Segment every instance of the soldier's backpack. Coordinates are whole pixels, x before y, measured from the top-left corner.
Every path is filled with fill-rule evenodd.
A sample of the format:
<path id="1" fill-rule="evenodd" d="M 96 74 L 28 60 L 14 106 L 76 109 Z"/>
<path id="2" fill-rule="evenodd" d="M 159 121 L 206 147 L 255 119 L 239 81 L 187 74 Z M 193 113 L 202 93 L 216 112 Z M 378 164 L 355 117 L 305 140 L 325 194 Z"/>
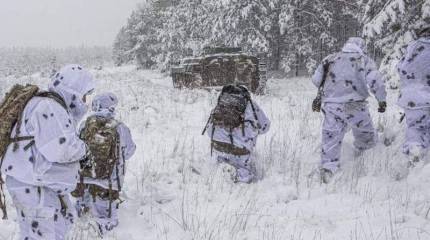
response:
<path id="1" fill-rule="evenodd" d="M 80 135 L 81 139 L 86 143 L 89 148 L 90 153 L 86 161 L 81 168 L 80 176 L 81 180 L 76 189 L 72 192 L 72 196 L 77 197 L 83 197 L 85 188 L 88 188 L 91 194 L 95 198 L 96 196 L 109 201 L 109 217 L 111 213 L 111 205 L 113 201 L 119 198 L 119 192 L 121 189 L 118 166 L 120 158 L 120 139 L 117 129 L 119 122 L 113 119 L 97 116 L 92 116 L 86 121 L 85 126 Z M 108 180 L 109 184 L 109 189 L 104 189 L 95 185 L 86 186 L 83 181 L 85 177 Z M 118 191 L 113 191 L 112 186 L 111 178 L 113 171 L 116 171 L 116 183 L 118 187 Z"/>
<path id="2" fill-rule="evenodd" d="M 239 86 L 232 85 L 228 85 L 223 88 L 221 93 L 218 99 L 218 102 L 213 112 L 211 122 L 215 125 L 227 129 L 233 129 L 240 126 L 244 123 L 244 115 L 248 104 L 251 100 L 250 94 L 246 88 Z"/>
<path id="3" fill-rule="evenodd" d="M 258 122 L 258 118 L 253 104 L 251 100 L 251 96 L 249 92 L 245 87 L 238 85 L 228 85 L 223 87 L 216 106 L 212 112 L 207 124 L 204 129 L 202 135 L 206 132 L 209 123 L 212 123 L 212 128 L 218 127 L 222 128 L 230 132 L 230 143 L 228 144 L 212 140 L 212 147 L 219 151 L 230 153 L 236 155 L 245 155 L 250 154 L 248 150 L 236 147 L 234 144 L 233 135 L 232 136 L 233 129 L 241 127 L 242 129 L 242 133 L 245 134 L 245 112 L 249 103 L 251 105 L 257 124 Z"/>
<path id="4" fill-rule="evenodd" d="M 47 97 L 53 99 L 66 109 L 67 109 L 63 99 L 57 94 L 50 92 L 40 92 L 38 87 L 34 85 L 28 85 L 24 86 L 20 85 L 15 85 L 5 96 L 0 106 L 0 159 L 1 157 L 0 168 L 1 168 L 5 154 L 10 144 L 14 144 L 13 148 L 16 152 L 19 146 L 19 142 L 24 141 L 32 140 L 33 136 L 21 136 L 20 131 L 22 120 L 22 114 L 29 101 L 34 97 Z M 0 172 L 0 208 L 3 212 L 3 219 L 7 219 L 6 205 L 3 190 L 3 180 Z M 11 138 L 14 126 L 16 126 L 16 133 L 14 138 Z M 26 147 L 30 147 L 35 141 L 31 141 Z"/>
<path id="5" fill-rule="evenodd" d="M 89 118 L 85 124 L 85 126 L 81 133 L 81 138 L 87 145 L 90 151 L 89 164 L 90 168 L 85 169 L 81 172 L 84 177 L 89 177 L 97 179 L 110 179 L 110 178 L 118 163 L 119 159 L 119 136 L 117 130 L 118 123 L 116 120 L 98 116 L 94 116 Z"/>

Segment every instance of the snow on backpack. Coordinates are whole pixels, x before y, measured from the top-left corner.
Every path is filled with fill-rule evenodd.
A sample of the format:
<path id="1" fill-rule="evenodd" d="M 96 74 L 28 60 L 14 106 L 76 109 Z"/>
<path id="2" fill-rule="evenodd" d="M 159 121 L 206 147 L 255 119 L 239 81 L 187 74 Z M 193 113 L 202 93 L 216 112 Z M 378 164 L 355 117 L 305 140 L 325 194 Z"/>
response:
<path id="1" fill-rule="evenodd" d="M 89 164 L 90 168 L 84 169 L 81 174 L 85 177 L 89 177 L 99 179 L 109 179 L 116 168 L 119 161 L 119 136 L 117 130 L 118 122 L 115 120 L 97 116 L 93 116 L 88 119 L 82 132 L 81 133 L 81 137 L 87 145 L 90 151 Z"/>
<path id="2" fill-rule="evenodd" d="M 203 135 L 206 131 L 209 123 L 212 123 L 213 130 L 218 127 L 228 130 L 230 134 L 230 143 L 225 143 L 214 140 L 212 135 L 212 147 L 219 151 L 229 153 L 235 155 L 245 155 L 250 154 L 248 150 L 244 148 L 235 147 L 232 133 L 235 128 L 242 127 L 242 133 L 245 134 L 245 112 L 249 102 L 254 113 L 254 118 L 258 121 L 254 106 L 253 106 L 250 93 L 245 87 L 238 85 L 228 85 L 223 87 L 216 106 L 212 112 L 207 124 L 202 133 Z"/>
<path id="3" fill-rule="evenodd" d="M 113 119 L 97 116 L 93 116 L 88 119 L 83 130 L 82 131 L 80 137 L 88 146 L 90 153 L 86 162 L 81 167 L 80 177 L 81 179 L 76 188 L 71 195 L 77 198 L 85 196 L 84 195 L 85 188 L 87 188 L 94 199 L 96 196 L 110 201 L 109 208 L 109 216 L 111 213 L 111 205 L 113 200 L 119 199 L 119 191 L 121 191 L 121 187 L 119 177 L 118 167 L 120 156 L 120 140 L 117 128 L 119 122 Z M 109 190 L 92 184 L 86 186 L 83 181 L 85 177 L 97 179 L 108 180 L 109 182 Z M 113 191 L 112 186 L 111 178 L 113 171 L 116 171 L 118 191 Z"/>
<path id="4" fill-rule="evenodd" d="M 19 146 L 19 142 L 24 141 L 32 140 L 25 148 L 31 147 L 34 143 L 33 136 L 20 136 L 20 130 L 22 122 L 22 114 L 29 101 L 34 97 L 45 97 L 53 99 L 60 104 L 63 108 L 67 109 L 63 99 L 57 94 L 50 92 L 40 92 L 38 87 L 34 85 L 28 85 L 24 86 L 20 85 L 15 85 L 5 96 L 0 106 L 0 159 L 1 157 L 0 166 L 2 166 L 3 160 L 9 146 L 14 143 L 13 150 L 16 151 Z M 7 219 L 7 214 L 4 194 L 3 191 L 3 180 L 0 172 L 0 208 L 3 212 L 3 219 Z M 15 137 L 11 138 L 14 126 L 16 130 Z"/>

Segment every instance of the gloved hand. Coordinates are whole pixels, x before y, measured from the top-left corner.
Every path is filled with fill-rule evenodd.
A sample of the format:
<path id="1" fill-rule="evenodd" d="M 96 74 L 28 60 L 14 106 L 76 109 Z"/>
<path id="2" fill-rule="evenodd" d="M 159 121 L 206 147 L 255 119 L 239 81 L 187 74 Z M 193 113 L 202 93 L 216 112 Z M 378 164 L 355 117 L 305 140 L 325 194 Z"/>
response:
<path id="1" fill-rule="evenodd" d="M 378 111 L 379 113 L 383 113 L 385 112 L 387 107 L 387 103 L 385 101 L 381 101 L 380 103 L 379 101 L 379 106 Z"/>
<path id="2" fill-rule="evenodd" d="M 91 168 L 91 163 L 89 157 L 86 156 L 86 157 L 82 159 L 79 161 L 80 165 L 80 169 L 83 170 L 83 169 L 87 169 Z"/>
<path id="3" fill-rule="evenodd" d="M 93 156 L 90 151 L 88 147 L 87 147 L 85 156 L 79 161 L 81 170 L 90 169 L 92 168 L 92 158 Z"/>

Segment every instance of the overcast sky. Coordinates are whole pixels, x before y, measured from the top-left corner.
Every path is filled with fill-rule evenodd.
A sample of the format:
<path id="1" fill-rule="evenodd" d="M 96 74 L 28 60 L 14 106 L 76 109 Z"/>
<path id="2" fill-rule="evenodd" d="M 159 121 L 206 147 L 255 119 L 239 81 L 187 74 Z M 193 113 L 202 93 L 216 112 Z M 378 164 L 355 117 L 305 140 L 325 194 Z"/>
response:
<path id="1" fill-rule="evenodd" d="M 87 45 L 92 46 L 96 45 L 111 46 L 115 37 L 121 26 L 125 24 L 128 17 L 137 4 L 145 0 L 0 0 L 0 47 L 25 46 L 42 46 L 61 47 Z"/>

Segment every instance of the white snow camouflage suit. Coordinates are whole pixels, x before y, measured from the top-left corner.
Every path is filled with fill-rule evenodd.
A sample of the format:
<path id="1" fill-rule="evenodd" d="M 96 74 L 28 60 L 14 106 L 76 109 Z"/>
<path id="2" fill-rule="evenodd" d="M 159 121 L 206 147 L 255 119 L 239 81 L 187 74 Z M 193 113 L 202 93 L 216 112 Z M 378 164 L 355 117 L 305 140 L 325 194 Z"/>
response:
<path id="1" fill-rule="evenodd" d="M 19 149 L 14 152 L 11 145 L 8 149 L 3 162 L 2 171 L 6 177 L 6 185 L 17 211 L 17 218 L 20 228 L 20 239 L 31 240 L 54 240 L 63 239 L 74 220 L 75 212 L 69 200 L 69 194 L 75 187 L 78 178 L 79 160 L 86 155 L 86 146 L 78 137 L 76 133 L 76 124 L 88 109 L 82 99 L 93 89 L 93 83 L 92 76 L 79 65 L 68 65 L 60 70 L 53 78 L 49 86 L 49 90 L 58 94 L 63 98 L 67 106 L 67 110 L 54 100 L 47 98 L 36 97 L 30 100 L 23 112 L 21 131 L 22 136 L 34 136 L 34 144 L 28 148 L 24 148 L 30 141 L 23 141 L 19 143 Z M 14 129 L 12 137 L 16 134 Z"/>
<path id="2" fill-rule="evenodd" d="M 362 151 L 372 148 L 377 143 L 377 136 L 369 112 L 366 100 L 369 96 L 369 89 L 379 102 L 385 101 L 386 97 L 385 87 L 381 73 L 377 69 L 376 65 L 372 59 L 365 55 L 365 44 L 363 39 L 359 38 L 350 38 L 345 45 L 341 52 L 333 54 L 323 60 L 330 62 L 329 68 L 324 88 L 324 92 L 322 102 L 322 111 L 325 116 L 322 129 L 322 140 L 321 167 L 332 172 L 338 171 L 343 139 L 347 131 L 351 128 L 355 139 L 354 146 L 358 151 Z M 322 81 L 323 75 L 323 65 L 321 64 L 317 69 L 312 80 L 315 86 L 319 87 Z"/>
<path id="3" fill-rule="evenodd" d="M 413 155 L 419 157 L 423 157 L 430 143 L 430 37 L 424 37 L 410 43 L 404 56 L 398 64 L 398 70 L 400 77 L 400 84 L 401 94 L 399 98 L 398 105 L 405 110 L 407 128 L 406 133 L 406 139 L 403 148 L 403 152 L 408 155 Z"/>
<path id="4" fill-rule="evenodd" d="M 78 198 L 76 208 L 79 211 L 86 207 L 89 208 L 90 213 L 95 219 L 99 226 L 101 233 L 111 230 L 119 224 L 117 211 L 119 206 L 119 201 L 113 202 L 111 210 L 111 216 L 109 219 L 109 200 L 104 200 L 98 197 L 94 199 L 86 188 L 84 198 Z M 129 128 L 123 123 L 119 123 L 117 126 L 117 130 L 120 140 L 120 148 L 121 150 L 118 169 L 119 176 L 116 175 L 116 171 L 113 171 L 111 176 L 112 188 L 114 190 L 118 190 L 117 181 L 117 177 L 119 177 L 120 186 L 123 186 L 125 170 L 125 161 L 132 157 L 136 149 L 136 145 L 133 141 Z M 106 93 L 94 97 L 92 104 L 92 109 L 93 113 L 88 117 L 94 116 L 98 116 L 106 118 L 115 118 L 115 109 L 118 103 L 117 97 L 112 93 Z M 95 184 L 105 189 L 109 189 L 109 181 L 100 179 L 88 178 L 84 178 L 84 184 Z M 80 128 L 82 130 L 86 124 L 84 122 Z"/>
<path id="5" fill-rule="evenodd" d="M 259 135 L 263 134 L 269 131 L 271 123 L 261 108 L 253 101 L 252 101 L 258 120 L 256 120 L 250 103 L 248 103 L 245 112 L 244 135 L 242 131 L 242 127 L 235 128 L 232 132 L 233 140 L 234 145 L 240 148 L 245 148 L 252 153 Z M 254 167 L 253 160 L 251 156 L 252 154 L 242 156 L 238 156 L 213 150 L 213 153 L 218 162 L 223 162 L 229 164 L 235 168 L 237 181 L 245 183 L 250 183 L 255 179 L 256 175 Z M 207 135 L 213 140 L 226 143 L 231 143 L 230 135 L 230 131 L 217 126 L 213 127 L 211 123 L 207 127 Z"/>

